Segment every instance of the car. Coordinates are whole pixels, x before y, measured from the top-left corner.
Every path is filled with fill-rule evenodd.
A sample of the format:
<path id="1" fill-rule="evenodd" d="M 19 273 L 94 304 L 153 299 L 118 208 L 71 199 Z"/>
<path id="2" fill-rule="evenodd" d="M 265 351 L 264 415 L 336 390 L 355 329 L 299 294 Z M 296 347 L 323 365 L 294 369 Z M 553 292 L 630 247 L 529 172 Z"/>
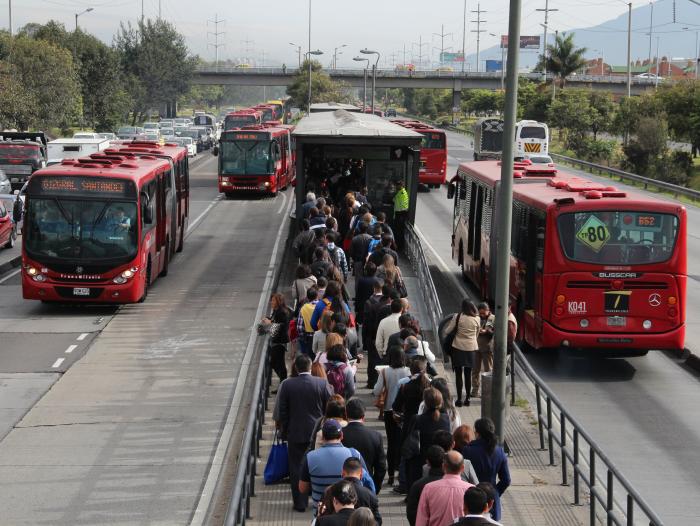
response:
<path id="1" fill-rule="evenodd" d="M 76 139 L 99 139 L 101 138 L 99 134 L 98 133 L 86 132 L 78 132 L 73 134 L 73 138 Z"/>
<path id="2" fill-rule="evenodd" d="M 189 128 L 200 131 L 203 143 L 205 149 L 208 149 L 212 147 L 215 141 L 215 139 L 210 128 L 203 126 Z"/>
<path id="3" fill-rule="evenodd" d="M 192 120 L 188 118 L 175 118 L 174 120 L 174 124 L 176 127 L 179 126 L 184 126 L 186 127 L 191 125 L 192 124 Z"/>
<path id="4" fill-rule="evenodd" d="M 160 129 L 167 128 L 173 128 L 174 126 L 174 121 L 171 119 L 163 119 L 165 120 L 161 120 L 158 124 Z"/>
<path id="5" fill-rule="evenodd" d="M 8 202 L 4 200 L 0 200 L 0 247 L 7 248 L 9 249 L 14 247 L 17 236 L 17 230 L 16 225 L 13 219 L 12 207 L 8 206 Z"/>
<path id="6" fill-rule="evenodd" d="M 530 160 L 533 165 L 537 165 L 546 166 L 551 168 L 555 168 L 555 164 L 552 158 L 548 155 L 540 154 L 535 155 L 527 155 L 523 158 Z"/>
<path id="7" fill-rule="evenodd" d="M 0 194 L 9 194 L 12 192 L 10 180 L 7 176 L 4 171 L 0 170 Z"/>
<path id="8" fill-rule="evenodd" d="M 102 133 L 98 133 L 99 137 L 105 139 L 111 140 L 115 140 L 116 139 L 116 135 L 114 133 L 108 132 L 100 132 Z"/>
<path id="9" fill-rule="evenodd" d="M 204 131 L 190 128 L 185 129 L 177 129 L 176 131 L 177 137 L 183 138 L 188 137 L 192 139 L 195 145 L 195 148 L 197 152 L 201 151 L 205 149 L 204 143 L 206 135 Z"/>
<path id="10" fill-rule="evenodd" d="M 396 109 L 394 108 L 388 108 L 385 115 L 387 117 L 396 117 L 397 115 Z"/>
<path id="11" fill-rule="evenodd" d="M 436 71 L 441 72 L 454 72 L 454 68 L 453 68 L 450 66 L 440 66 L 436 68 Z"/>
<path id="12" fill-rule="evenodd" d="M 144 130 L 150 131 L 151 130 L 157 130 L 160 128 L 159 123 L 153 122 L 145 122 L 143 125 Z"/>
<path id="13" fill-rule="evenodd" d="M 160 142 L 161 142 L 161 137 L 159 133 L 150 132 L 150 131 L 144 134 L 143 135 L 143 139 L 147 141 Z"/>
<path id="14" fill-rule="evenodd" d="M 662 81 L 665 79 L 664 78 L 653 73 L 641 73 L 643 74 L 636 75 L 635 78 L 644 79 L 655 80 Z"/>
<path id="15" fill-rule="evenodd" d="M 177 137 L 171 141 L 177 144 L 187 148 L 189 157 L 193 157 L 197 155 L 197 145 L 192 137 L 186 137 L 180 136 L 182 137 Z"/>
<path id="16" fill-rule="evenodd" d="M 160 135 L 165 139 L 174 138 L 175 136 L 175 129 L 172 127 L 164 127 L 160 129 Z"/>
<path id="17" fill-rule="evenodd" d="M 131 140 L 137 137 L 143 133 L 143 128 L 131 126 L 122 126 L 117 131 L 117 138 L 124 140 Z"/>

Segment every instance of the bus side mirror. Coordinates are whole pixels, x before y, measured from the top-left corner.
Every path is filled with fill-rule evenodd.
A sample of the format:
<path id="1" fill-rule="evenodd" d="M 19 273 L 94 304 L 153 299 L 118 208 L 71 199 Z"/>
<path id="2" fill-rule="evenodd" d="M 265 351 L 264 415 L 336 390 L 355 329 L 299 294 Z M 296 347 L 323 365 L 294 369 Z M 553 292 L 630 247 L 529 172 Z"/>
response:
<path id="1" fill-rule="evenodd" d="M 217 156 L 218 156 L 219 152 L 219 150 L 218 146 L 214 146 L 212 150 L 212 155 Z"/>
<path id="2" fill-rule="evenodd" d="M 454 198 L 455 191 L 455 187 L 454 183 L 450 183 L 447 188 L 447 198 L 451 200 L 452 199 Z"/>

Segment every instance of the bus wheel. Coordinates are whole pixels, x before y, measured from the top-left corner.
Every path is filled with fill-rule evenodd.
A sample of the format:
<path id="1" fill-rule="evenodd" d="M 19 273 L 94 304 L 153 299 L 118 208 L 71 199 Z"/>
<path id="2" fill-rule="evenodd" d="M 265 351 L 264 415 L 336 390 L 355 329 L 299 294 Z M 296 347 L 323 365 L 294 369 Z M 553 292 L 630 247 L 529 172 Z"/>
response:
<path id="1" fill-rule="evenodd" d="M 165 258 L 163 268 L 160 273 L 160 277 L 165 277 L 168 275 L 169 267 L 170 253 L 169 249 L 166 249 Z M 170 247 L 169 239 L 167 239 L 166 242 L 166 247 Z"/>
<path id="2" fill-rule="evenodd" d="M 143 303 L 146 299 L 148 295 L 148 288 L 150 283 L 151 269 L 151 260 L 149 256 L 147 266 L 143 293 L 141 297 L 138 301 L 139 303 Z"/>
<path id="3" fill-rule="evenodd" d="M 185 230 L 184 229 L 184 222 L 183 220 L 183 224 L 181 227 L 180 238 L 179 243 L 176 249 L 176 252 L 182 252 L 184 245 Z"/>
<path id="4" fill-rule="evenodd" d="M 5 248 L 10 249 L 14 247 L 17 236 L 17 232 L 16 227 L 13 227 L 8 240 L 5 245 Z"/>

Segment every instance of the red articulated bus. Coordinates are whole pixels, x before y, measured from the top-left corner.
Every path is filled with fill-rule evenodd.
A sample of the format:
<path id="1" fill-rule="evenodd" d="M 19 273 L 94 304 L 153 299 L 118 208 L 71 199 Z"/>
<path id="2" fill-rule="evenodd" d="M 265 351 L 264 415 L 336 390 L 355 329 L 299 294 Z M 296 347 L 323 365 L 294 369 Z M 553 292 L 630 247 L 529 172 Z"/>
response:
<path id="1" fill-rule="evenodd" d="M 100 154 L 93 158 L 70 159 L 36 172 L 29 181 L 26 195 L 22 250 L 22 285 L 24 298 L 53 302 L 128 303 L 144 300 L 150 284 L 159 276 L 166 276 L 174 247 L 173 216 L 177 211 L 174 170 L 168 160 L 151 156 L 136 156 L 128 154 Z"/>
<path id="2" fill-rule="evenodd" d="M 103 153 L 125 153 L 136 156 L 152 156 L 168 160 L 175 176 L 175 198 L 177 205 L 177 210 L 173 217 L 173 224 L 171 229 L 175 234 L 172 239 L 176 253 L 183 250 L 185 236 L 188 228 L 189 208 L 189 162 L 186 148 L 172 143 L 161 144 L 149 141 L 139 141 L 135 140 L 121 145 L 115 148 L 108 149 Z"/>
<path id="3" fill-rule="evenodd" d="M 241 128 L 245 126 L 258 125 L 262 123 L 262 115 L 259 111 L 251 109 L 246 109 L 227 114 L 224 120 L 224 131 L 228 130 Z"/>
<path id="4" fill-rule="evenodd" d="M 510 273 L 510 290 L 514 311 L 520 322 L 520 337 L 527 348 L 591 349 L 611 355 L 644 355 L 650 350 L 683 349 L 685 334 L 686 283 L 687 279 L 686 210 L 679 204 L 627 192 L 547 167 L 516 163 L 514 167 L 514 184 Z M 481 289 L 482 296 L 488 300 L 494 298 L 496 263 L 492 257 L 495 253 L 501 166 L 499 160 L 462 163 L 449 186 L 448 197 L 454 198 L 452 249 L 454 259 L 462 266 L 464 274 Z"/>
<path id="5" fill-rule="evenodd" d="M 413 130 L 423 135 L 420 157 L 419 182 L 436 188 L 446 183 L 447 171 L 447 144 L 445 132 L 435 128 L 428 124 L 413 120 L 397 119 L 392 122 Z"/>
<path id="6" fill-rule="evenodd" d="M 222 132 L 218 149 L 214 149 L 214 154 L 219 156 L 218 168 L 219 180 L 219 191 L 229 197 L 236 193 L 247 192 L 261 192 L 276 195 L 278 191 L 286 189 L 294 180 L 294 166 L 291 144 L 291 131 L 293 127 L 282 125 L 278 127 L 249 126 L 236 130 L 229 130 Z"/>
<path id="7" fill-rule="evenodd" d="M 276 113 L 276 109 L 273 105 L 267 104 L 260 104 L 251 108 L 261 113 L 261 119 L 262 123 L 269 122 L 267 121 L 282 120 L 277 118 Z"/>

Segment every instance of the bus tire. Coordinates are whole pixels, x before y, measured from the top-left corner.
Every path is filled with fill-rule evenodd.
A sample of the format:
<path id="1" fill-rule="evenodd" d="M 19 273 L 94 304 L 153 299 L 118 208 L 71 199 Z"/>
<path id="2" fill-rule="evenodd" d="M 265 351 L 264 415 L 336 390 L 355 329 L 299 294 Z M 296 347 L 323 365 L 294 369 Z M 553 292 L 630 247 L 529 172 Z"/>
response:
<path id="1" fill-rule="evenodd" d="M 148 295 L 148 288 L 150 283 L 151 267 L 151 260 L 149 256 L 147 265 L 144 285 L 144 289 L 143 293 L 141 297 L 138 301 L 139 303 L 143 303 L 146 299 Z"/>
<path id="2" fill-rule="evenodd" d="M 183 223 L 181 227 L 180 236 L 178 245 L 176 249 L 176 252 L 182 252 L 184 245 L 185 232 L 184 229 L 184 220 Z"/>
<path id="3" fill-rule="evenodd" d="M 170 253 L 170 249 L 169 251 L 170 244 L 169 239 L 166 239 L 166 244 L 165 259 L 163 267 L 159 275 L 161 277 L 166 277 L 168 274 L 169 269 Z"/>

